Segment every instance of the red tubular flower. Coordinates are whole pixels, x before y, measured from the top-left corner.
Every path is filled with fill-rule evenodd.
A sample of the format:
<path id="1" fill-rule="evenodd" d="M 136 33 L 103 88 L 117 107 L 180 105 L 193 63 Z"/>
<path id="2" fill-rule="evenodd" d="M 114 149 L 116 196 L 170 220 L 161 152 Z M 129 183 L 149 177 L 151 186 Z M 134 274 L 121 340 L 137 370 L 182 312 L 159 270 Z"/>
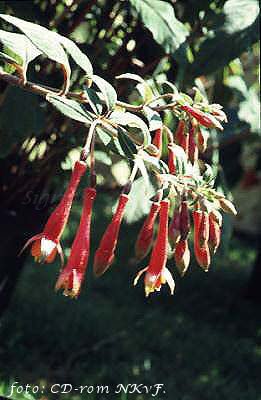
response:
<path id="1" fill-rule="evenodd" d="M 186 124 L 184 120 L 180 120 L 178 124 L 178 125 L 177 129 L 175 133 L 175 137 L 177 144 L 181 146 L 187 155 L 188 155 L 189 143 L 189 136 L 185 129 L 186 128 Z"/>
<path id="2" fill-rule="evenodd" d="M 216 215 L 211 212 L 209 216 L 209 239 L 208 243 L 211 251 L 212 251 L 214 255 L 220 244 L 221 236 L 221 228 L 218 221 L 217 220 Z"/>
<path id="3" fill-rule="evenodd" d="M 180 227 L 181 239 L 183 240 L 187 239 L 188 235 L 190 231 L 190 219 L 188 206 L 188 202 L 184 200 L 181 202 L 180 221 Z"/>
<path id="4" fill-rule="evenodd" d="M 92 211 L 93 202 L 96 195 L 96 190 L 93 188 L 87 188 L 84 192 L 84 200 L 82 213 L 79 227 L 72 245 L 71 252 L 66 266 L 59 275 L 55 288 L 57 289 L 64 289 L 64 294 L 73 297 L 78 297 L 82 283 L 84 278 L 89 256 L 90 240 L 90 231 Z"/>
<path id="5" fill-rule="evenodd" d="M 149 266 L 140 271 L 137 275 L 134 281 L 134 285 L 136 285 L 141 275 L 145 272 L 145 276 L 144 280 L 145 286 L 145 291 L 146 297 L 151 293 L 155 291 L 160 291 L 162 284 L 167 282 L 170 288 L 171 294 L 173 294 L 175 286 L 174 281 L 170 272 L 166 267 L 168 247 L 168 224 L 169 200 L 162 200 L 160 203 L 160 208 L 159 227 L 156 242 L 151 255 Z"/>
<path id="6" fill-rule="evenodd" d="M 174 211 L 173 217 L 169 227 L 169 233 L 168 231 L 170 242 L 174 245 L 179 241 L 181 233 L 180 230 L 180 209 L 178 208 L 177 207 Z"/>
<path id="7" fill-rule="evenodd" d="M 210 253 L 208 245 L 208 243 L 206 240 L 202 245 L 200 242 L 200 231 L 202 216 L 202 212 L 200 211 L 194 211 L 193 213 L 194 227 L 194 250 L 196 259 L 200 267 L 206 271 L 208 271 L 209 266 L 211 261 L 210 258 Z"/>
<path id="8" fill-rule="evenodd" d="M 175 138 L 178 144 L 180 144 L 182 141 L 184 137 L 186 124 L 184 120 L 179 120 L 176 132 L 175 133 Z"/>
<path id="9" fill-rule="evenodd" d="M 150 212 L 145 221 L 139 233 L 135 246 L 135 250 L 136 256 L 138 260 L 142 260 L 148 253 L 152 245 L 153 240 L 154 226 L 155 221 L 160 207 L 159 203 L 153 202 L 151 207 Z"/>
<path id="10" fill-rule="evenodd" d="M 203 153 L 205 152 L 207 148 L 207 144 L 209 136 L 209 132 L 205 130 L 204 133 L 203 135 L 203 133 L 199 126 L 197 128 L 197 142 L 198 148 L 201 153 Z"/>
<path id="11" fill-rule="evenodd" d="M 116 247 L 118 239 L 119 231 L 121 223 L 124 213 L 125 207 L 128 201 L 128 195 L 124 194 L 121 194 L 119 200 L 117 208 L 115 213 L 111 222 L 104 233 L 98 248 L 96 251 L 94 259 L 94 274 L 97 276 L 101 276 L 109 267 L 113 262 L 114 258 L 114 254 Z"/>
<path id="12" fill-rule="evenodd" d="M 195 141 L 195 130 L 193 125 L 191 125 L 189 131 L 189 146 L 188 153 L 189 159 L 193 165 L 198 159 L 198 148 Z"/>
<path id="13" fill-rule="evenodd" d="M 176 171 L 176 159 L 175 150 L 174 146 L 170 144 L 169 146 L 168 144 L 168 165 L 170 174 L 171 174 L 175 175 Z"/>
<path id="14" fill-rule="evenodd" d="M 188 244 L 188 240 L 180 240 L 176 245 L 174 253 L 175 262 L 178 269 L 182 277 L 184 275 L 188 268 L 190 261 L 190 252 Z"/>
<path id="15" fill-rule="evenodd" d="M 223 130 L 223 128 L 219 121 L 213 116 L 189 105 L 184 105 L 180 107 L 180 108 L 185 111 L 191 115 L 202 125 L 208 128 L 217 128 L 221 130 Z"/>
<path id="16" fill-rule="evenodd" d="M 202 245 L 203 247 L 204 243 L 208 242 L 209 238 L 209 218 L 208 213 L 203 211 L 201 215 L 201 219 L 198 232 L 198 239 L 201 247 Z"/>
<path id="17" fill-rule="evenodd" d="M 31 253 L 37 262 L 45 262 L 49 263 L 54 260 L 57 252 L 59 253 L 63 263 L 63 258 L 62 249 L 60 243 L 60 239 L 68 220 L 69 215 L 74 197 L 81 178 L 86 171 L 86 164 L 81 161 L 77 161 L 74 166 L 70 180 L 67 189 L 58 205 L 50 216 L 42 232 L 34 236 L 27 241 L 21 252 L 29 245 L 32 243 Z"/>
<path id="18" fill-rule="evenodd" d="M 156 157 L 156 158 L 160 159 L 162 154 L 162 128 L 160 128 L 156 130 L 155 133 L 152 143 L 152 144 L 156 146 L 159 151 Z"/>

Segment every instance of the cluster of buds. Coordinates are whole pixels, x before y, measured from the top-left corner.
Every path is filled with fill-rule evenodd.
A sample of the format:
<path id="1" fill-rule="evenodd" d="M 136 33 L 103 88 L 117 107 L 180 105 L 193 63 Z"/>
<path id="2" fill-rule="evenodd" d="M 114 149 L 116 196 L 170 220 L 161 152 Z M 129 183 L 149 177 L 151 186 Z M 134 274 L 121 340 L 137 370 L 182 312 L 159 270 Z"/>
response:
<path id="1" fill-rule="evenodd" d="M 226 116 L 219 105 L 207 105 L 207 112 L 202 107 L 181 103 L 179 107 L 179 120 L 175 135 L 163 125 L 154 132 L 150 147 L 154 149 L 154 155 L 149 157 L 160 165 L 164 164 L 165 173 L 157 172 L 157 187 L 150 211 L 142 226 L 137 238 L 135 247 L 137 260 L 141 261 L 151 252 L 148 265 L 139 272 L 134 281 L 134 286 L 144 273 L 145 296 L 155 291 L 159 291 L 165 282 L 173 295 L 175 284 L 171 271 L 167 267 L 168 257 L 183 277 L 189 266 L 191 257 L 189 244 L 191 230 L 194 230 L 194 254 L 197 262 L 204 271 L 208 271 L 211 260 L 211 255 L 215 253 L 220 245 L 222 218 L 220 210 L 237 214 L 233 204 L 220 193 L 216 192 L 203 175 L 194 173 L 202 168 L 198 156 L 206 150 L 209 133 L 204 128 L 216 128 L 223 129 L 220 123 L 226 121 Z M 93 123 L 79 161 L 75 163 L 68 186 L 60 202 L 49 218 L 42 232 L 30 238 L 23 248 L 31 245 L 31 253 L 37 262 L 52 263 L 59 252 L 62 262 L 62 268 L 55 287 L 64 290 L 64 294 L 75 298 L 79 295 L 89 259 L 91 222 L 93 203 L 96 196 L 96 182 L 94 168 L 94 135 L 96 124 L 100 123 L 99 119 Z M 100 277 L 113 264 L 120 229 L 133 181 L 137 172 L 140 160 L 137 156 L 129 181 L 120 195 L 116 209 L 111 221 L 104 233 L 94 256 L 93 271 L 95 276 Z M 86 158 L 91 155 L 90 186 L 84 190 L 82 215 L 78 229 L 73 242 L 67 264 L 63 268 L 63 255 L 60 240 L 68 220 L 74 197 L 80 181 L 86 170 Z M 164 127 L 167 133 L 168 166 L 164 163 L 163 140 Z"/>

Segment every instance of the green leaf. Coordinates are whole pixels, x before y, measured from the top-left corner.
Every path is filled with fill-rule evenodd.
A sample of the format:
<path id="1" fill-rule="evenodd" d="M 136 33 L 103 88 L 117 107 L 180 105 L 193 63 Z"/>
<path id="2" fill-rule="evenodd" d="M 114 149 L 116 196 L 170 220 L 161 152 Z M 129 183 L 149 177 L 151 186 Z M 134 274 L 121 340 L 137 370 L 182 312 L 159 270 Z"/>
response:
<path id="1" fill-rule="evenodd" d="M 173 7 L 172 5 L 164 1 L 158 0 L 130 0 L 130 2 L 136 10 L 140 16 L 142 21 L 146 27 L 152 34 L 156 42 L 162 46 L 167 53 L 171 53 L 175 51 L 185 40 L 188 35 L 188 30 L 181 22 L 176 19 Z"/>
<path id="2" fill-rule="evenodd" d="M 131 190 L 129 196 L 129 200 L 126 207 L 124 215 L 124 219 L 129 223 L 133 223 L 137 221 L 149 212 L 151 205 L 150 198 L 155 195 L 155 191 L 152 185 L 148 187 L 145 185 L 144 177 L 140 177 L 133 182 Z"/>
<path id="3" fill-rule="evenodd" d="M 145 147 L 151 143 L 151 138 L 149 130 L 147 126 L 143 120 L 134 114 L 129 112 L 115 111 L 110 115 L 110 120 L 115 123 L 119 125 L 125 126 L 128 132 L 129 137 L 137 144 Z"/>
<path id="4" fill-rule="evenodd" d="M 73 41 L 61 35 L 56 33 L 60 42 L 66 50 L 71 56 L 74 60 L 86 73 L 86 77 L 91 79 L 93 75 L 93 70 L 92 65 L 89 59 L 79 48 Z"/>
<path id="5" fill-rule="evenodd" d="M 71 71 L 67 56 L 58 38 L 60 36 L 55 33 L 49 30 L 42 26 L 11 16 L 3 14 L 0 14 L 0 17 L 11 24 L 15 25 L 19 29 L 23 32 L 26 36 L 37 48 L 39 50 L 52 60 L 63 65 L 64 69 L 66 72 L 66 85 L 68 89 L 70 76 Z"/>
<path id="6" fill-rule="evenodd" d="M 51 95 L 47 95 L 46 100 L 50 102 L 52 104 L 63 114 L 68 117 L 72 119 L 87 124 L 85 125 L 90 125 L 93 120 L 89 113 L 85 110 L 81 104 L 74 100 L 68 99 L 62 96 Z"/>
<path id="7" fill-rule="evenodd" d="M 130 73 L 125 73 L 120 75 L 119 75 L 115 78 L 118 79 L 128 79 L 133 80 L 139 83 L 143 83 L 145 82 L 144 79 L 140 76 L 136 74 Z"/>
<path id="8" fill-rule="evenodd" d="M 158 158 L 151 156 L 145 152 L 142 152 L 141 155 L 144 162 L 148 169 L 150 169 L 157 173 L 163 174 L 169 172 L 168 166 L 161 160 L 158 159 Z"/>
<path id="9" fill-rule="evenodd" d="M 239 109 L 238 114 L 239 120 L 247 123 L 250 127 L 251 132 L 256 133 L 260 133 L 260 99 L 256 91 L 253 87 L 248 88 L 245 82 L 241 76 L 229 76 L 226 80 L 226 85 L 232 89 L 236 91 L 239 103 Z"/>
<path id="10" fill-rule="evenodd" d="M 92 109 L 96 115 L 100 115 L 102 114 L 103 106 L 101 100 L 95 91 L 96 90 L 91 89 L 86 86 L 84 87 L 84 91 L 89 102 L 89 104 Z"/>
<path id="11" fill-rule="evenodd" d="M 187 72 L 193 77 L 211 73 L 224 66 L 234 59 L 238 57 L 254 43 L 258 41 L 259 37 L 259 10 L 258 1 L 254 0 L 229 0 L 225 3 L 224 10 L 224 24 L 210 35 L 201 45 L 193 63 Z"/>
<path id="12" fill-rule="evenodd" d="M 114 107 L 117 100 L 117 94 L 115 90 L 112 85 L 102 78 L 96 75 L 93 75 L 92 79 L 99 89 L 104 97 L 104 100 L 108 110 L 112 110 Z"/>
<path id="13" fill-rule="evenodd" d="M 225 29 L 227 33 L 232 33 L 239 32 L 247 28 L 253 24 L 258 16 L 260 11 L 259 6 L 259 2 L 256 0 L 227 0 L 224 5 L 224 12 L 226 20 L 225 21 Z"/>
<path id="14" fill-rule="evenodd" d="M 4 53 L 0 52 L 0 59 L 7 62 L 11 64 L 16 64 L 17 66 L 18 62 L 16 59 L 15 59 Z"/>
<path id="15" fill-rule="evenodd" d="M 23 91 L 19 88 L 9 86 L 5 98 L 0 110 L 0 126 L 1 134 L 0 153 L 1 157 L 5 157 L 10 151 L 13 145 L 25 139 L 29 136 L 33 134 L 36 136 L 41 133 L 44 127 L 45 116 L 43 110 L 40 106 L 38 97 L 31 93 Z M 22 112 L 20 111 L 22 106 Z"/>
<path id="16" fill-rule="evenodd" d="M 26 70 L 29 63 L 42 53 L 40 52 L 25 35 L 21 34 L 6 32 L 0 29 L 0 42 L 6 47 L 11 50 L 11 52 L 18 56 L 18 59 L 22 59 L 20 63 L 17 59 L 16 63 L 23 65 L 24 73 L 26 75 Z"/>
<path id="17" fill-rule="evenodd" d="M 162 121 L 160 115 L 157 111 L 152 110 L 150 107 L 144 106 L 143 108 L 144 114 L 145 116 L 148 121 L 149 127 L 149 131 L 154 131 L 158 129 L 162 128 Z"/>
<path id="18" fill-rule="evenodd" d="M 136 147 L 127 135 L 126 135 L 124 130 L 119 127 L 118 130 L 118 139 L 122 149 L 124 153 L 127 158 L 134 159 L 134 155 L 137 154 L 137 149 Z"/>
<path id="19" fill-rule="evenodd" d="M 96 131 L 100 139 L 104 145 L 104 146 L 108 146 L 112 139 L 111 135 L 103 128 L 98 125 L 96 127 Z"/>
<path id="20" fill-rule="evenodd" d="M 129 73 L 125 73 L 116 77 L 116 79 L 129 79 L 138 82 L 138 84 L 136 87 L 137 90 L 141 96 L 145 103 L 152 101 L 154 94 L 153 96 L 153 92 L 151 88 L 148 84 L 143 78 L 136 74 Z"/>
<path id="21" fill-rule="evenodd" d="M 246 122 L 250 127 L 251 132 L 257 133 L 260 134 L 260 100 L 254 88 L 250 88 L 247 93 L 245 100 L 242 101 L 239 105 L 239 109 L 238 116 L 240 120 Z"/>

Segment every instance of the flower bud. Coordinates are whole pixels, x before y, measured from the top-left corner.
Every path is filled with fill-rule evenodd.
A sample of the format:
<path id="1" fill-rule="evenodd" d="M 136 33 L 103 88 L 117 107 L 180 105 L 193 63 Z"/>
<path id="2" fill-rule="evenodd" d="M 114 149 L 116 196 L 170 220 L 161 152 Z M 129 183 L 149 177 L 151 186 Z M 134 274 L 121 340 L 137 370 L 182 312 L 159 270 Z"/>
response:
<path id="1" fill-rule="evenodd" d="M 194 127 L 191 125 L 189 132 L 189 144 L 188 153 L 189 159 L 193 165 L 198 159 L 198 148 L 195 141 L 194 132 Z"/>
<path id="2" fill-rule="evenodd" d="M 218 248 L 220 244 L 221 236 L 221 231 L 220 226 L 216 219 L 214 214 L 212 213 L 210 213 L 209 218 L 209 240 L 208 242 L 210 250 L 215 254 L 215 253 Z"/>
<path id="3" fill-rule="evenodd" d="M 109 267 L 113 263 L 115 255 L 114 255 L 118 239 L 119 231 L 122 220 L 124 213 L 125 208 L 129 197 L 125 194 L 121 194 L 119 200 L 117 208 L 115 213 L 111 222 L 104 233 L 98 248 L 95 253 L 94 262 L 94 274 L 97 276 L 101 276 Z"/>
<path id="4" fill-rule="evenodd" d="M 180 221 L 180 226 L 181 240 L 183 240 L 187 239 L 190 229 L 190 219 L 188 206 L 188 202 L 184 200 L 181 202 Z"/>
<path id="5" fill-rule="evenodd" d="M 170 242 L 174 245 L 179 241 L 181 233 L 180 230 L 180 212 L 179 208 L 176 208 L 173 215 L 172 220 L 169 227 L 169 233 L 168 231 Z"/>
<path id="6" fill-rule="evenodd" d="M 153 242 L 154 224 L 160 207 L 159 203 L 157 203 L 153 202 L 149 214 L 144 222 L 137 239 L 135 247 L 136 256 L 138 260 L 142 260 L 149 252 Z"/>
<path id="7" fill-rule="evenodd" d="M 203 214 L 201 211 L 194 211 L 193 213 L 194 229 L 194 251 L 197 262 L 201 268 L 207 271 L 209 267 L 211 261 L 210 257 L 210 253 L 209 249 L 208 244 L 205 240 L 202 245 L 200 241 L 200 230 L 201 232 L 201 236 L 203 232 L 203 238 L 205 234 L 204 229 L 205 231 L 205 224 L 201 225 L 201 222 Z"/>
<path id="8" fill-rule="evenodd" d="M 186 240 L 180 240 L 176 245 L 174 253 L 175 262 L 179 272 L 183 277 L 187 270 L 190 262 L 190 251 L 188 245 L 188 241 Z"/>
<path id="9" fill-rule="evenodd" d="M 198 232 L 198 238 L 200 246 L 203 246 L 207 241 L 208 243 L 209 235 L 209 217 L 207 212 L 202 212 L 201 217 L 201 219 Z"/>
<path id="10" fill-rule="evenodd" d="M 220 198 L 219 201 L 221 209 L 225 212 L 233 214 L 235 216 L 237 215 L 237 211 L 235 207 L 232 202 L 227 199 L 223 198 Z"/>

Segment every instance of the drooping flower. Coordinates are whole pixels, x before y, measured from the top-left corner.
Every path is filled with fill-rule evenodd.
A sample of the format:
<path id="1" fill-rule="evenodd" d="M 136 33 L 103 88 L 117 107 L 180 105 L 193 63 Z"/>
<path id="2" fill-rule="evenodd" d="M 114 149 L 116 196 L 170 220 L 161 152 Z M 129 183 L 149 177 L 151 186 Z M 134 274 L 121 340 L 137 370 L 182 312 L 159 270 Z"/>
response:
<path id="1" fill-rule="evenodd" d="M 220 244 L 221 236 L 221 227 L 219 223 L 219 221 L 216 217 L 216 216 L 212 211 L 209 215 L 209 239 L 208 243 L 211 251 L 215 254 Z"/>
<path id="2" fill-rule="evenodd" d="M 180 229 L 181 239 L 183 240 L 187 239 L 188 235 L 190 231 L 190 217 L 189 213 L 188 202 L 185 200 L 184 199 L 181 203 L 180 218 Z"/>
<path id="3" fill-rule="evenodd" d="M 210 253 L 208 243 L 208 241 L 204 241 L 202 242 L 204 235 L 203 231 L 201 230 L 204 225 L 201 224 L 202 218 L 202 214 L 204 214 L 200 211 L 194 211 L 193 213 L 194 229 L 194 251 L 196 259 L 199 265 L 204 271 L 208 271 L 211 260 L 210 257 Z"/>
<path id="4" fill-rule="evenodd" d="M 84 278 L 89 257 L 90 241 L 90 231 L 92 211 L 93 202 L 96 196 L 96 190 L 93 188 L 86 188 L 84 192 L 84 196 L 83 209 L 79 226 L 73 242 L 68 262 L 64 269 L 61 272 L 58 278 L 55 288 L 57 289 L 64 289 L 64 294 L 73 297 L 78 297 L 82 283 Z"/>
<path id="5" fill-rule="evenodd" d="M 152 143 L 155 147 L 156 146 L 159 151 L 156 157 L 159 159 L 161 158 L 162 152 L 162 128 L 160 128 L 156 130 L 154 136 Z"/>
<path id="6" fill-rule="evenodd" d="M 145 220 L 137 238 L 135 246 L 135 250 L 136 256 L 138 260 L 142 260 L 149 252 L 153 242 L 154 224 L 159 211 L 160 205 L 159 203 L 153 202 L 149 214 Z"/>
<path id="7" fill-rule="evenodd" d="M 81 161 L 77 161 L 74 166 L 70 180 L 67 189 L 58 205 L 51 214 L 46 223 L 42 232 L 34 236 L 27 241 L 21 252 L 32 243 L 31 253 L 36 261 L 50 263 L 54 260 L 57 253 L 59 253 L 63 263 L 63 258 L 62 249 L 60 244 L 60 240 L 68 219 L 75 194 L 81 178 L 86 171 L 86 164 Z"/>
<path id="8" fill-rule="evenodd" d="M 202 111 L 197 108 L 193 107 L 189 105 L 182 105 L 180 108 L 185 111 L 192 116 L 202 125 L 208 128 L 217 128 L 221 130 L 223 130 L 223 128 L 219 121 L 212 115 L 208 113 Z"/>
<path id="9" fill-rule="evenodd" d="M 171 174 L 175 175 L 176 171 L 176 158 L 175 149 L 173 145 L 169 144 L 168 147 L 168 165 L 170 174 Z"/>
<path id="10" fill-rule="evenodd" d="M 210 135 L 208 131 L 206 130 L 202 131 L 202 130 L 198 125 L 197 130 L 197 142 L 198 148 L 201 153 L 204 153 L 206 151 L 207 147 L 207 143 Z"/>
<path id="11" fill-rule="evenodd" d="M 209 217 L 207 212 L 203 211 L 201 213 L 200 226 L 199 224 L 198 235 L 198 240 L 200 244 L 200 246 L 204 245 L 204 243 L 207 243 L 209 239 Z"/>
<path id="12" fill-rule="evenodd" d="M 128 201 L 128 194 L 121 194 L 119 198 L 118 206 L 114 215 L 111 222 L 104 233 L 99 245 L 98 249 L 96 251 L 94 259 L 94 274 L 97 276 L 101 276 L 109 267 L 113 262 L 115 255 L 114 255 L 118 239 L 119 231 L 122 220 L 124 213 L 125 208 Z"/>
<path id="13" fill-rule="evenodd" d="M 180 119 L 182 120 L 179 120 L 177 128 L 175 134 L 175 138 L 178 144 L 180 144 L 180 143 L 183 139 L 185 131 L 186 124 L 184 120 Z"/>
<path id="14" fill-rule="evenodd" d="M 170 242 L 174 245 L 179 241 L 181 233 L 180 228 L 180 207 L 176 207 L 169 227 L 169 233 L 168 231 Z"/>
<path id="15" fill-rule="evenodd" d="M 188 268 L 190 261 L 190 252 L 188 244 L 188 240 L 181 240 L 175 245 L 174 255 L 176 266 L 182 277 L 184 275 Z"/>
<path id="16" fill-rule="evenodd" d="M 146 298 L 151 293 L 155 291 L 160 291 L 162 284 L 168 283 L 172 295 L 174 292 L 175 284 L 172 276 L 170 272 L 166 267 L 168 248 L 168 220 L 169 204 L 169 200 L 163 200 L 160 202 L 159 221 L 159 225 L 157 237 L 155 245 L 153 249 L 148 267 L 145 268 L 139 271 L 134 281 L 134 286 L 136 285 L 141 275 L 145 273 L 144 281 L 145 287 L 145 292 Z"/>
<path id="17" fill-rule="evenodd" d="M 187 131 L 186 133 L 186 124 L 184 120 L 180 120 L 178 124 L 178 125 L 177 129 L 175 133 L 175 137 L 177 144 L 181 146 L 187 155 L 188 155 L 189 143 L 189 135 Z"/>
<path id="18" fill-rule="evenodd" d="M 189 130 L 189 144 L 188 153 L 189 159 L 193 165 L 198 159 L 198 148 L 195 141 L 195 129 L 192 123 Z"/>

